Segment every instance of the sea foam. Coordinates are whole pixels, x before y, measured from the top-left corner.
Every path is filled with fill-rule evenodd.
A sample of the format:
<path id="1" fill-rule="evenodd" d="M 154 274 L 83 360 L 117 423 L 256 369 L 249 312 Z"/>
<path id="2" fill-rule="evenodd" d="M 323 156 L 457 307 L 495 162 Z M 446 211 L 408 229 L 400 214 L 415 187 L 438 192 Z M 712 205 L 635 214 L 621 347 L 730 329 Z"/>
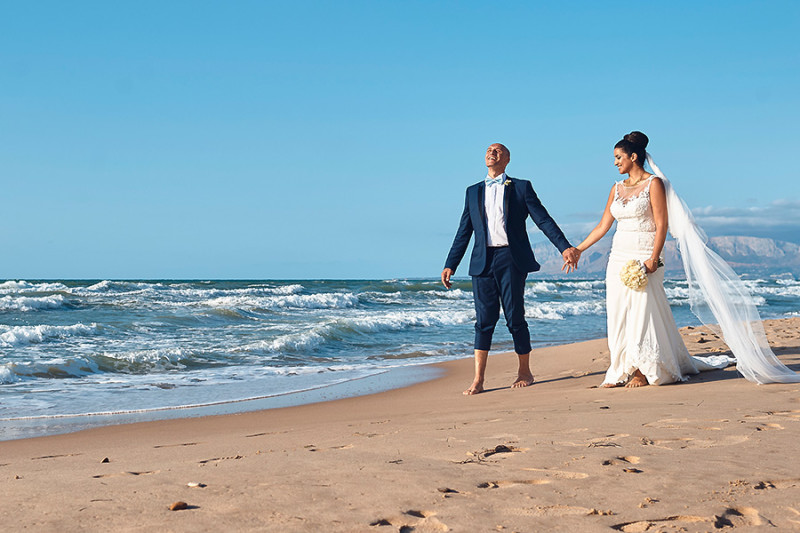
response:
<path id="1" fill-rule="evenodd" d="M 33 326 L 0 326 L 0 346 L 16 346 L 40 343 L 52 340 L 79 335 L 90 335 L 96 333 L 98 329 L 97 324 L 84 325 L 79 323 L 74 325 L 66 326 L 39 325 Z"/>
<path id="2" fill-rule="evenodd" d="M 271 340 L 259 341 L 243 348 L 243 351 L 260 350 L 276 353 L 281 352 L 298 352 L 315 348 L 326 342 L 333 341 L 342 341 L 353 335 L 358 336 L 371 333 L 395 331 L 418 327 L 425 327 L 451 325 L 467 323 L 474 319 L 474 313 L 469 311 L 445 312 L 434 311 L 428 312 L 392 312 L 377 316 L 368 316 L 348 318 L 338 318 L 312 327 L 300 332 L 280 335 Z"/>
<path id="3" fill-rule="evenodd" d="M 0 310 L 13 310 L 25 312 L 46 309 L 55 309 L 63 307 L 65 303 L 65 299 L 61 294 L 43 297 L 22 297 L 6 296 L 0 297 Z"/>
<path id="4" fill-rule="evenodd" d="M 317 293 L 308 295 L 293 294 L 274 296 L 225 296 L 204 301 L 201 305 L 214 308 L 228 308 L 250 310 L 256 310 L 261 309 L 270 310 L 286 308 L 311 309 L 337 309 L 355 307 L 359 300 L 357 296 L 351 293 Z"/>

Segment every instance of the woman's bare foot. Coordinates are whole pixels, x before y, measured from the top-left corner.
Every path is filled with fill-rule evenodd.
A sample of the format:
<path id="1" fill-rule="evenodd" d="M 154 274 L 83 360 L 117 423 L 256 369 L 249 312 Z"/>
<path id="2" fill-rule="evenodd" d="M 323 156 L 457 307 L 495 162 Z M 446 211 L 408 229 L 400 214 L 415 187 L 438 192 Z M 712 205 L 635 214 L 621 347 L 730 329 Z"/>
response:
<path id="1" fill-rule="evenodd" d="M 620 383 L 605 383 L 600 386 L 603 388 L 614 388 L 622 386 L 622 384 Z"/>
<path id="2" fill-rule="evenodd" d="M 527 387 L 533 384 L 535 380 L 534 381 L 534 377 L 530 372 L 525 374 L 519 374 L 515 382 L 511 386 L 511 388 L 520 388 Z"/>
<path id="3" fill-rule="evenodd" d="M 473 395 L 478 394 L 484 392 L 483 383 L 482 381 L 475 381 L 467 390 L 463 391 L 463 395 Z"/>
<path id="4" fill-rule="evenodd" d="M 650 385 L 646 378 L 641 372 L 641 371 L 637 369 L 633 376 L 630 380 L 625 386 L 627 388 L 632 388 L 645 386 Z"/>

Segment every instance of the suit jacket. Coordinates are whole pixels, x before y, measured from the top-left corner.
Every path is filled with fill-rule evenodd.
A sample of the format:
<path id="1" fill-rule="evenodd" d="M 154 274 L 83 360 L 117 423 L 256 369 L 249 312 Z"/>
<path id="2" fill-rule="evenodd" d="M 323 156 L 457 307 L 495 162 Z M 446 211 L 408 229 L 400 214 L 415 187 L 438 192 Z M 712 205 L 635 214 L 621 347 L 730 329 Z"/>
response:
<path id="1" fill-rule="evenodd" d="M 533 189 L 530 181 L 507 177 L 511 183 L 504 186 L 504 216 L 509 245 L 514 264 L 523 272 L 539 271 L 540 265 L 535 260 L 526 229 L 526 220 L 529 215 L 537 226 L 558 249 L 562 252 L 571 246 L 561 230 L 542 204 Z M 444 267 L 456 270 L 465 253 L 473 232 L 475 237 L 468 273 L 472 276 L 480 275 L 486 267 L 487 227 L 484 202 L 486 182 L 482 181 L 467 188 L 464 209 L 459 226 Z"/>

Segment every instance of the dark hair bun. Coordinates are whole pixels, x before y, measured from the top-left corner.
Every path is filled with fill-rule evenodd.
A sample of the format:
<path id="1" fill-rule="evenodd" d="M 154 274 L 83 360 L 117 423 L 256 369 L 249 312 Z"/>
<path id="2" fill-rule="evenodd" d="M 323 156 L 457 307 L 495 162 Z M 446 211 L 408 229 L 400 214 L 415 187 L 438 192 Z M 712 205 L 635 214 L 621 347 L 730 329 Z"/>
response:
<path id="1" fill-rule="evenodd" d="M 649 142 L 648 137 L 643 133 L 638 131 L 634 131 L 622 137 L 624 140 L 629 142 L 637 147 L 646 148 Z"/>

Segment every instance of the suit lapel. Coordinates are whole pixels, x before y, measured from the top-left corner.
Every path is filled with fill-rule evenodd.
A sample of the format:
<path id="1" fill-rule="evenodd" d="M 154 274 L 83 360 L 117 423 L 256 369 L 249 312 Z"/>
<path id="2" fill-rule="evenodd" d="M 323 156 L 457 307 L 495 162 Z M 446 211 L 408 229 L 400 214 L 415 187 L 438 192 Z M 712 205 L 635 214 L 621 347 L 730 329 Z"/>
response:
<path id="1" fill-rule="evenodd" d="M 512 183 L 508 185 L 503 185 L 504 192 L 503 201 L 503 208 L 504 224 L 508 233 L 509 204 L 510 197 L 513 191 L 513 183 Z M 510 177 L 506 176 L 506 180 L 510 180 Z"/>
<path id="2" fill-rule="evenodd" d="M 484 230 L 487 230 L 487 223 L 485 209 L 485 190 L 486 186 L 485 182 L 480 182 L 478 188 L 478 207 L 481 218 L 483 222 L 483 226 Z"/>

